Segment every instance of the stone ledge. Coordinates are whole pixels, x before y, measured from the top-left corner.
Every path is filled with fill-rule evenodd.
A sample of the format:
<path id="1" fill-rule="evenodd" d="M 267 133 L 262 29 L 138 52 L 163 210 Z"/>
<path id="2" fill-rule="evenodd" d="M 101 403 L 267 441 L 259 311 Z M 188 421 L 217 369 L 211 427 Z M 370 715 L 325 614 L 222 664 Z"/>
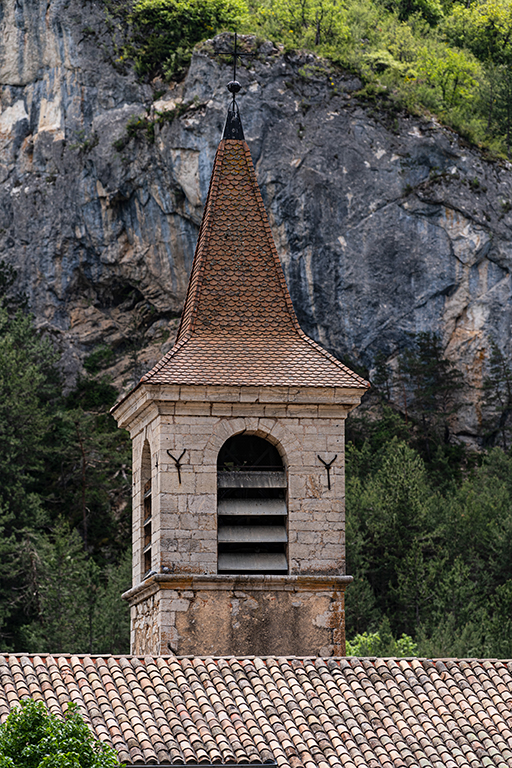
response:
<path id="1" fill-rule="evenodd" d="M 252 387 L 202 386 L 152 385 L 141 381 L 135 388 L 112 407 L 111 412 L 121 426 L 126 426 L 135 418 L 140 416 L 141 411 L 153 401 L 160 404 L 180 402 L 220 403 L 254 405 L 292 404 L 296 406 L 305 405 L 318 405 L 327 408 L 324 415 L 334 415 L 342 418 L 358 404 L 366 388 L 349 387 L 345 388 L 336 387 Z"/>
<path id="2" fill-rule="evenodd" d="M 352 582 L 353 577 L 349 575 L 338 575 L 334 576 L 324 575 L 217 575 L 156 574 L 126 592 L 121 596 L 133 606 L 162 590 L 226 591 L 239 590 L 263 591 L 270 590 L 278 592 L 284 591 L 289 592 L 297 591 L 322 592 L 327 590 L 344 591 L 347 585 Z"/>

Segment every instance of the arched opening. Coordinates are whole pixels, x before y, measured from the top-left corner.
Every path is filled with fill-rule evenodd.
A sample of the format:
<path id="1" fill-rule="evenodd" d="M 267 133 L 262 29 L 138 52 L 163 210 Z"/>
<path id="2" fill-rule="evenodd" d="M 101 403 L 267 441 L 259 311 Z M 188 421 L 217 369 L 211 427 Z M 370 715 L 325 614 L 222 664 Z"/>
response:
<path id="1" fill-rule="evenodd" d="M 151 569 L 152 553 L 151 549 L 152 545 L 152 497 L 151 464 L 151 453 L 148 441 L 146 440 L 143 447 L 141 462 L 141 484 L 143 500 L 142 507 L 142 545 L 143 549 L 142 560 L 142 575 L 143 579 Z"/>
<path id="2" fill-rule="evenodd" d="M 229 438 L 220 450 L 217 463 L 218 493 L 218 573 L 281 574 L 288 572 L 287 542 L 286 472 L 279 452 L 274 445 L 262 437 L 243 433 Z"/>

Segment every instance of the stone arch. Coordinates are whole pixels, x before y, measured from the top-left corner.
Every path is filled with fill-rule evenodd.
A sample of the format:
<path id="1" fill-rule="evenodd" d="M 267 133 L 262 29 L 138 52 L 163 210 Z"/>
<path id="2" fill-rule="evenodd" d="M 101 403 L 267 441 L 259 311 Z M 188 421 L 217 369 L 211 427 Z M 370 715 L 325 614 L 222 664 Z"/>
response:
<path id="1" fill-rule="evenodd" d="M 239 469 L 249 468 L 253 470 L 275 468 L 283 471 L 284 465 L 280 452 L 275 444 L 256 432 L 243 431 L 229 437 L 223 444 L 218 454 L 217 463 L 218 470 L 226 466 L 235 466 Z"/>
<path id="2" fill-rule="evenodd" d="M 204 454 L 204 463 L 209 464 L 216 467 L 218 454 L 223 445 L 229 438 L 242 433 L 252 434 L 263 438 L 275 446 L 279 453 L 285 469 L 288 467 L 289 462 L 287 449 L 284 441 L 276 436 L 273 431 L 278 425 L 278 421 L 274 419 L 241 418 L 223 420 L 216 425 L 205 447 Z M 279 431 L 283 431 L 280 426 Z"/>
<path id="3" fill-rule="evenodd" d="M 273 422 L 262 419 L 232 419 L 230 430 L 220 430 L 216 443 L 217 495 L 217 569 L 219 574 L 270 575 L 286 575 L 289 571 L 288 548 L 287 473 L 284 458 L 284 449 L 272 431 Z"/>

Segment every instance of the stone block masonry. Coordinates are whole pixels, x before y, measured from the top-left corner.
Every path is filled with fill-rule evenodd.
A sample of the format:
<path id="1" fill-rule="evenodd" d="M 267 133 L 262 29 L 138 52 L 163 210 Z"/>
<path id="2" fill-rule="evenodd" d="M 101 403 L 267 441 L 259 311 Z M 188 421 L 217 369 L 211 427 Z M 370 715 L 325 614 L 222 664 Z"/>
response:
<path id="1" fill-rule="evenodd" d="M 344 420 L 348 411 L 347 404 L 330 405 L 330 416 L 310 417 L 313 404 L 305 402 L 282 403 L 279 417 L 247 415 L 247 408 L 254 409 L 254 403 L 243 402 L 243 387 L 230 389 L 230 416 L 215 415 L 219 404 L 216 392 L 214 402 L 201 403 L 201 416 L 195 401 L 145 405 L 142 419 L 136 419 L 132 428 L 134 484 L 133 498 L 134 562 L 134 584 L 139 583 L 144 575 L 142 557 L 135 554 L 142 549 L 142 449 L 146 441 L 150 446 L 153 484 L 152 569 L 159 573 L 166 567 L 173 573 L 216 574 L 217 455 L 224 442 L 236 433 L 257 434 L 277 446 L 286 468 L 290 574 L 344 574 Z M 330 470 L 330 490 L 325 469 L 318 456 L 329 462 L 338 455 Z M 327 450 L 328 440 L 336 434 L 336 452 Z M 179 473 L 171 455 L 178 458 L 184 450 Z M 261 412 L 265 405 L 258 403 Z M 301 407 L 306 415 L 301 418 Z"/>

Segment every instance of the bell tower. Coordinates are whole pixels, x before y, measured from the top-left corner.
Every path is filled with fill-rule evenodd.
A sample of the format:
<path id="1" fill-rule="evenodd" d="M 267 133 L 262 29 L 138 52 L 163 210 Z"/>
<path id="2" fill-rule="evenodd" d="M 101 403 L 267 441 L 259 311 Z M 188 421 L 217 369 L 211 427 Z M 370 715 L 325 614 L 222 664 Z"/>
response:
<path id="1" fill-rule="evenodd" d="M 345 651 L 344 622 L 344 590 L 352 577 L 345 575 L 344 462 L 344 424 L 347 414 L 358 404 L 368 384 L 303 333 L 297 321 L 276 250 L 234 96 L 236 82 L 223 138 L 216 156 L 182 318 L 176 344 L 122 401 L 112 408 L 119 425 L 129 430 L 133 441 L 133 588 L 123 595 L 131 604 L 132 648 L 133 654 L 224 655 L 343 655 Z"/>

